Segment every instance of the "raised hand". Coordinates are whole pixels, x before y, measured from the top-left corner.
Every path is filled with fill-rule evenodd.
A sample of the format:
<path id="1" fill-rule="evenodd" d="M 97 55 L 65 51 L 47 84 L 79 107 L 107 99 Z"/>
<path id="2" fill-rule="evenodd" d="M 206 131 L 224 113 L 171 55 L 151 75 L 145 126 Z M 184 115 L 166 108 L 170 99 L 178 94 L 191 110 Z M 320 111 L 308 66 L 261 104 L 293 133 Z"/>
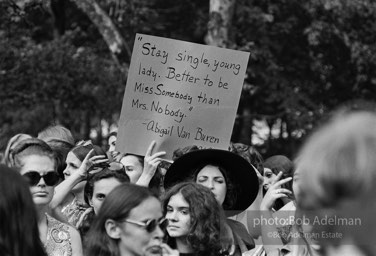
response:
<path id="1" fill-rule="evenodd" d="M 144 161 L 144 165 L 143 172 L 140 177 L 136 184 L 143 186 L 148 186 L 157 169 L 158 166 L 163 159 L 160 157 L 166 154 L 166 152 L 165 151 L 161 151 L 153 154 L 153 150 L 157 142 L 153 141 L 152 141 L 147 150 L 145 154 Z"/>
<path id="2" fill-rule="evenodd" d="M 81 165 L 78 170 L 78 174 L 80 175 L 82 179 L 86 179 L 87 175 L 96 173 L 102 170 L 104 166 L 108 165 L 108 161 L 109 161 L 105 155 L 101 155 L 93 156 L 94 152 L 94 149 L 91 149 L 88 153 L 85 158 L 82 162 Z"/>
<path id="3" fill-rule="evenodd" d="M 263 199 L 260 206 L 260 210 L 265 211 L 270 211 L 278 198 L 288 197 L 289 193 L 291 196 L 292 192 L 290 190 L 283 188 L 280 186 L 292 180 L 292 176 L 281 180 L 280 179 L 284 173 L 281 172 L 276 176 L 275 183 L 270 186 Z"/>

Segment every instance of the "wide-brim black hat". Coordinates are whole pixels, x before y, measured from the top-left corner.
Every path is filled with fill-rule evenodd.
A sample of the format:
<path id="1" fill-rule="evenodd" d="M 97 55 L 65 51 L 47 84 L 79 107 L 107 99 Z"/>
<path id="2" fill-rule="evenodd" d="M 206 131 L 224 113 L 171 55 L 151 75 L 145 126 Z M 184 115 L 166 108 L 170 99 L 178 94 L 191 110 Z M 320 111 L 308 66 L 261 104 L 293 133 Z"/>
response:
<path id="1" fill-rule="evenodd" d="M 247 209 L 253 202 L 257 196 L 259 188 L 259 183 L 258 178 L 253 166 L 246 160 L 242 157 L 229 151 L 214 149 L 204 149 L 187 153 L 180 157 L 171 165 L 166 174 L 164 180 L 165 189 L 167 189 L 178 183 L 190 180 L 199 167 L 205 165 L 206 163 L 211 164 L 215 164 L 225 169 L 229 179 L 234 187 L 236 195 L 236 198 L 231 209 L 225 209 L 228 216 L 231 216 L 239 213 Z"/>

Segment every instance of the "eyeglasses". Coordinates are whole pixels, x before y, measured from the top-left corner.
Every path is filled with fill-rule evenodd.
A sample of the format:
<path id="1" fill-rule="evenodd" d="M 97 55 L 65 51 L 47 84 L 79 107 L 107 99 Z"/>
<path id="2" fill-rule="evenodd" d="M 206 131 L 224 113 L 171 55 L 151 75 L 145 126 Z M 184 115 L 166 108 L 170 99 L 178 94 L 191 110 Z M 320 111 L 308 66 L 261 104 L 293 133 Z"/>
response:
<path id="1" fill-rule="evenodd" d="M 41 178 L 43 178 L 46 185 L 49 186 L 53 186 L 57 184 L 59 180 L 59 177 L 57 173 L 55 172 L 49 172 L 46 174 L 42 176 L 37 172 L 33 171 L 31 172 L 26 173 L 22 176 L 25 177 L 28 181 L 30 186 L 36 186 L 39 182 Z"/>
<path id="2" fill-rule="evenodd" d="M 145 229 L 146 229 L 146 231 L 150 233 L 154 231 L 158 225 L 161 228 L 159 229 L 165 230 L 168 224 L 168 220 L 164 218 L 163 218 L 159 220 L 155 219 L 151 219 L 145 222 L 141 222 L 128 219 L 122 221 L 129 223 L 139 226 Z"/>

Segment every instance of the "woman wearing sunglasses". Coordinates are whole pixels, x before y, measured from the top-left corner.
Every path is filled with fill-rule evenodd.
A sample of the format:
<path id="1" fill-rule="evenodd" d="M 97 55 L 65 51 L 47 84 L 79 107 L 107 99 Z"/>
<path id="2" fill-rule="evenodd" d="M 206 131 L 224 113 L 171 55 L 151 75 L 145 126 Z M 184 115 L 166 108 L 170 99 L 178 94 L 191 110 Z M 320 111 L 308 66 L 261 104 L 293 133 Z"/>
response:
<path id="1" fill-rule="evenodd" d="M 55 185 L 58 183 L 59 179 L 57 172 L 56 156 L 52 149 L 44 142 L 35 138 L 22 141 L 12 152 L 12 164 L 19 168 L 20 174 L 26 178 L 29 184 L 32 197 L 37 210 L 38 220 L 38 227 L 41 240 L 44 244 L 48 255 L 55 256 L 77 256 L 82 255 L 81 239 L 77 230 L 55 219 L 47 214 L 49 211 L 49 204 L 53 198 Z"/>
<path id="2" fill-rule="evenodd" d="M 88 234 L 86 255 L 91 256 L 139 256 L 150 255 L 177 256 L 180 254 L 175 250 L 173 250 L 162 241 L 164 234 L 163 229 L 167 223 L 163 217 L 161 204 L 157 197 L 153 194 L 147 188 L 132 184 L 121 184 L 114 189 L 106 198 Z"/>
<path id="3" fill-rule="evenodd" d="M 168 221 L 167 231 L 168 235 L 168 242 L 170 246 L 177 249 L 181 255 L 190 256 L 212 256 L 221 255 L 221 244 L 220 237 L 221 221 L 224 222 L 224 215 L 221 210 L 220 206 L 213 195 L 210 190 L 201 185 L 191 182 L 185 182 L 173 186 L 165 195 L 163 202 L 163 208 L 165 216 Z"/>

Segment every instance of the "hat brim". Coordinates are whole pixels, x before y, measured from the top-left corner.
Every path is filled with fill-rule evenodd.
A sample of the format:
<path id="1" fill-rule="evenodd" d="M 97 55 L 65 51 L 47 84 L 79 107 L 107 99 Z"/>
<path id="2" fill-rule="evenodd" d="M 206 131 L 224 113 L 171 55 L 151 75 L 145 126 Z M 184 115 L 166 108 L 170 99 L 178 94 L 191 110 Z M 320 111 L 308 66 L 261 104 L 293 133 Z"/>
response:
<path id="1" fill-rule="evenodd" d="M 204 149 L 202 150 L 193 151 L 185 154 L 179 158 L 171 165 L 166 174 L 164 180 L 165 189 L 167 189 L 178 183 L 192 179 L 195 172 L 199 166 L 203 166 L 207 163 L 216 164 L 226 170 L 229 179 L 235 189 L 236 199 L 231 209 L 225 209 L 227 216 L 232 216 L 246 210 L 253 202 L 257 196 L 259 188 L 259 183 L 257 175 L 251 164 L 247 160 L 236 154 L 226 150 L 210 149 Z"/>

